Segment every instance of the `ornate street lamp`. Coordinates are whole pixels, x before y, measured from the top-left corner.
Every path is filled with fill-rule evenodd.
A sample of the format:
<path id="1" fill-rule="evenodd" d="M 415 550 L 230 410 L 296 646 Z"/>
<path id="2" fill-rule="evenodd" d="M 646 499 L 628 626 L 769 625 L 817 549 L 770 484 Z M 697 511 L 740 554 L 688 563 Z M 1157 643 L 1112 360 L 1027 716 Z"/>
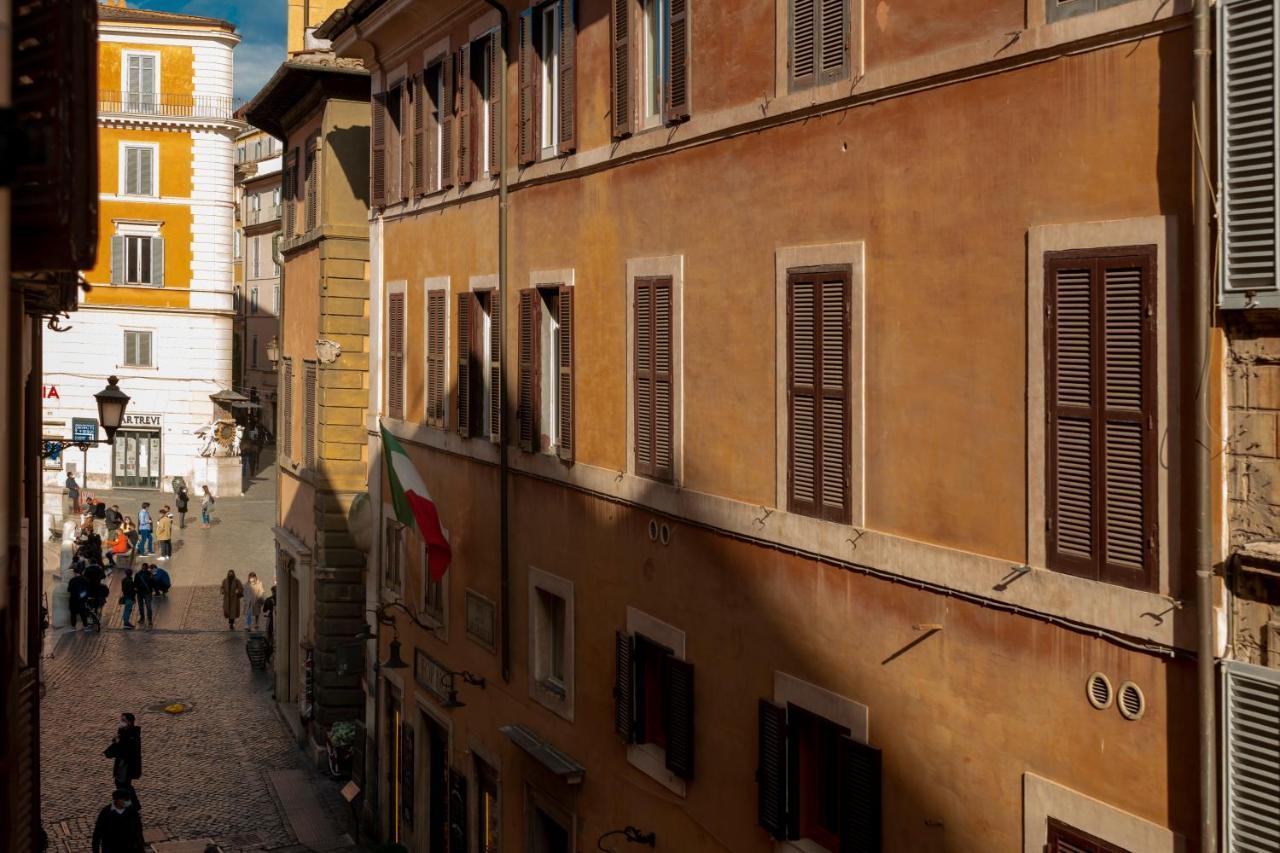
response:
<path id="1" fill-rule="evenodd" d="M 118 388 L 118 377 L 110 375 L 106 388 L 94 395 L 98 411 L 98 422 L 105 432 L 107 445 L 112 443 L 115 435 L 122 423 L 126 408 L 131 398 Z M 74 447 L 83 451 L 100 444 L 95 435 L 94 440 L 76 439 L 50 439 L 42 442 L 41 453 L 42 458 L 53 458 L 59 456 L 67 448 Z"/>
<path id="2" fill-rule="evenodd" d="M 402 645 L 398 638 L 398 628 L 390 610 L 397 609 L 403 611 L 416 626 L 429 632 L 435 628 L 423 622 L 410 610 L 401 603 L 395 601 L 381 604 L 373 611 L 377 624 L 390 626 L 393 630 L 393 639 L 390 641 L 387 660 L 378 664 L 379 668 L 394 669 L 406 669 L 410 666 L 403 658 L 401 652 Z M 463 707 L 465 703 L 458 700 L 457 695 L 456 679 L 461 677 L 464 683 L 483 689 L 486 685 L 485 678 L 465 670 L 455 671 L 442 668 L 447 699 L 443 705 L 448 709 Z M 376 639 L 378 634 L 366 624 L 355 636 L 355 640 L 364 641 Z"/>

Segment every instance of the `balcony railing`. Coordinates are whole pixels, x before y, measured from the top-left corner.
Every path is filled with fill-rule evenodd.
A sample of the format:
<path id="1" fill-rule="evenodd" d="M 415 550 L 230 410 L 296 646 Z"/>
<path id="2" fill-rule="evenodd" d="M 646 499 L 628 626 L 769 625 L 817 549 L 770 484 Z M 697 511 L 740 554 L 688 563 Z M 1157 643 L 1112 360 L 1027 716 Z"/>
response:
<path id="1" fill-rule="evenodd" d="M 108 91 L 99 91 L 98 114 L 147 116 L 154 117 L 231 119 L 234 111 L 233 99 L 229 97 L 195 96 L 170 93 L 151 93 Z"/>

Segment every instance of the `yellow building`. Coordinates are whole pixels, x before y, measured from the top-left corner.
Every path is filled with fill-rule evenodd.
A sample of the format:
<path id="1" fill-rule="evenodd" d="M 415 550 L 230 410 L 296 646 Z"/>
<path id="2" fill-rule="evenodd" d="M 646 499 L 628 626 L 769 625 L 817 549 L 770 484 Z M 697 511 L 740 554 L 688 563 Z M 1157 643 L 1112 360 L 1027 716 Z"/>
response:
<path id="1" fill-rule="evenodd" d="M 331 13 L 345 5 L 344 0 L 288 0 L 287 49 L 290 57 L 308 50 L 328 48 L 328 42 L 315 39 L 313 32 Z"/>
<path id="2" fill-rule="evenodd" d="M 46 382 L 57 387 L 58 397 L 45 400 L 45 435 L 69 436 L 72 417 L 94 417 L 93 393 L 102 387 L 106 376 L 114 373 L 133 400 L 113 446 L 94 448 L 82 460 L 72 453 L 65 465 L 86 468 L 79 476 L 90 488 L 121 487 L 158 488 L 175 476 L 229 490 L 239 490 L 239 460 L 211 450 L 199 432 L 217 417 L 229 415 L 209 397 L 231 386 L 233 311 L 233 143 L 243 124 L 233 116 L 233 50 L 239 39 L 232 24 L 217 19 L 128 8 L 122 0 L 99 6 L 99 66 L 100 214 L 98 263 L 84 275 L 90 285 L 71 331 L 45 339 Z M 63 471 L 48 472 L 51 479 L 61 480 Z"/>

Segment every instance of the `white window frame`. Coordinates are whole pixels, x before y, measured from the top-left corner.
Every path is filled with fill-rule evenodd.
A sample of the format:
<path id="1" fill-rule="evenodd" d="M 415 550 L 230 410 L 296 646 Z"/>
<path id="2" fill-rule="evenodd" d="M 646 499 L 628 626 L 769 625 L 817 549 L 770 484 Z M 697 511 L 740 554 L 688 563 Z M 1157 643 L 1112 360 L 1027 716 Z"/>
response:
<path id="1" fill-rule="evenodd" d="M 452 338 L 453 300 L 450 288 L 451 280 L 449 276 L 426 277 L 423 282 L 424 293 L 422 322 L 424 346 L 423 353 L 423 422 L 427 423 L 427 407 L 429 400 L 427 366 L 426 362 L 430 343 L 429 339 L 430 331 L 427 294 L 433 291 L 444 291 L 444 358 L 442 400 L 444 415 L 442 423 L 437 428 L 448 429 L 452 402 L 451 387 L 451 369 L 456 371 L 457 358 L 451 352 Z"/>
<path id="2" fill-rule="evenodd" d="M 683 481 L 683 266 L 683 255 L 630 259 L 626 263 L 626 302 L 627 320 L 626 367 L 627 403 L 626 443 L 627 452 L 626 472 L 635 477 L 635 393 L 634 370 L 635 324 L 634 320 L 635 282 L 637 278 L 671 278 L 672 286 L 672 448 L 673 479 L 669 485 L 679 486 Z"/>
<path id="3" fill-rule="evenodd" d="M 160 198 L 159 188 L 160 180 L 159 168 L 158 143 L 130 141 L 121 141 L 118 145 L 118 195 L 123 197 L 144 198 Z M 133 194 L 128 192 L 127 173 L 128 148 L 149 149 L 151 153 L 151 171 L 152 185 L 148 193 Z"/>
<path id="4" fill-rule="evenodd" d="M 131 285 L 154 286 L 155 271 L 152 267 L 152 254 L 153 250 L 152 241 L 156 239 L 156 235 L 122 234 L 124 240 L 125 252 L 124 266 L 125 272 L 123 284 Z M 142 278 L 141 273 L 144 257 L 148 273 L 146 280 Z M 138 270 L 138 276 L 131 276 L 129 272 L 132 266 Z"/>
<path id="5" fill-rule="evenodd" d="M 250 287 L 250 302 L 249 313 L 255 315 L 259 313 L 259 290 L 257 286 Z"/>
<path id="6" fill-rule="evenodd" d="M 560 2 L 553 2 L 541 7 L 536 12 L 540 17 L 541 35 L 539 71 L 540 101 L 542 114 L 538 117 L 542 160 L 558 157 L 560 100 L 559 73 L 559 35 L 562 6 Z"/>
<path id="7" fill-rule="evenodd" d="M 685 632 L 629 605 L 626 611 L 626 630 L 633 638 L 639 635 L 670 649 L 673 659 L 686 661 L 686 636 Z M 628 763 L 652 778 L 677 795 L 683 797 L 687 794 L 686 782 L 666 768 L 666 750 L 655 743 L 628 744 L 627 753 Z"/>
<path id="8" fill-rule="evenodd" d="M 1023 824 L 1023 851 L 1044 850 L 1048 842 L 1048 818 L 1053 817 L 1070 826 L 1125 849 L 1153 853 L 1172 853 L 1186 849 L 1186 839 L 1166 828 L 1030 772 L 1024 772 L 1022 782 Z"/>
<path id="9" fill-rule="evenodd" d="M 571 853 L 578 850 L 577 841 L 578 827 L 576 814 L 563 806 L 549 795 L 526 781 L 524 798 L 525 830 L 524 835 L 526 843 L 524 850 L 534 850 L 534 834 L 536 830 L 536 813 L 539 809 L 550 816 L 566 829 L 570 842 Z"/>
<path id="10" fill-rule="evenodd" d="M 151 58 L 154 64 L 153 77 L 154 84 L 150 93 L 140 92 L 136 94 L 149 94 L 153 97 L 152 104 L 158 106 L 161 78 L 161 53 L 157 51 L 149 51 L 128 49 L 121 52 L 121 80 L 120 87 L 122 108 L 128 111 L 128 100 L 130 93 L 128 77 L 129 73 L 129 59 L 132 57 Z M 144 110 L 138 109 L 130 112 L 145 112 Z"/>
<path id="11" fill-rule="evenodd" d="M 153 329 L 125 328 L 122 332 L 122 348 L 121 367 L 143 369 L 155 369 L 157 360 L 156 345 L 156 337 Z M 141 364 L 131 363 L 127 361 L 128 345 L 128 338 L 130 334 L 137 335 L 148 335 L 150 342 L 149 346 L 150 364 Z"/>
<path id="12" fill-rule="evenodd" d="M 138 238 L 150 240 L 162 238 L 160 231 L 162 223 L 149 221 L 114 220 L 115 230 L 115 236 L 125 237 L 125 249 L 126 255 L 124 264 L 125 272 L 124 281 L 120 283 L 126 285 L 151 286 L 162 286 L 154 284 L 155 270 L 151 270 L 151 281 L 144 282 L 138 281 L 130 281 L 128 276 L 129 258 L 129 244 L 130 238 Z M 146 248 L 149 254 L 152 250 L 149 241 Z"/>
<path id="13" fill-rule="evenodd" d="M 572 581 L 530 566 L 528 572 L 529 678 L 529 692 L 532 699 L 567 720 L 574 721 L 574 687 L 575 683 L 574 648 L 575 628 L 574 585 Z M 560 597 L 565 603 L 563 647 L 564 654 L 563 677 L 559 685 L 552 686 L 549 679 L 542 675 L 546 667 L 545 656 L 550 654 L 548 628 L 540 607 L 540 591 Z M 562 696 L 555 686 L 563 689 Z"/>
<path id="14" fill-rule="evenodd" d="M 482 319 L 481 341 L 482 357 L 481 383 L 483 402 L 481 429 L 478 433 L 472 428 L 475 437 L 488 439 L 491 435 L 492 396 L 495 392 L 491 382 L 491 373 L 488 367 L 491 361 L 492 347 L 491 305 L 493 300 L 498 298 L 498 275 L 470 276 L 469 288 L 472 292 L 487 291 L 486 298 L 489 302 L 489 307 L 482 307 L 478 295 L 473 303 L 480 312 Z M 508 338 L 508 347 L 513 339 Z"/>
<path id="15" fill-rule="evenodd" d="M 863 241 L 809 246 L 779 248 L 775 254 L 775 406 L 776 442 L 775 507 L 785 511 L 788 505 L 789 391 L 788 387 L 790 334 L 787 321 L 789 277 L 790 270 L 808 267 L 844 266 L 850 269 L 849 387 L 848 392 L 849 418 L 849 476 L 850 523 L 838 527 L 862 527 L 865 501 L 865 453 L 864 440 L 865 336 L 864 332 L 865 266 Z M 814 519 L 818 523 L 831 526 L 838 523 Z"/>
<path id="16" fill-rule="evenodd" d="M 670 0 L 641 0 L 641 78 L 642 84 L 641 101 L 641 128 L 646 129 L 661 125 L 664 120 L 665 85 L 668 72 L 670 47 L 667 43 L 668 23 L 670 12 Z"/>
<path id="17" fill-rule="evenodd" d="M 558 454 L 559 399 L 558 384 L 560 377 L 558 363 L 559 339 L 559 316 L 551 318 L 555 325 L 548 324 L 544 315 L 540 327 L 544 339 L 539 342 L 543 361 L 538 366 L 543 409 L 539 412 L 541 431 L 549 436 L 550 440 L 546 448 L 535 447 L 535 451 L 554 456 Z M 541 290 L 563 286 L 573 288 L 575 281 L 575 272 L 573 268 L 555 270 L 537 270 L 530 273 L 530 287 L 538 290 L 538 309 L 542 311 L 544 306 Z M 544 345 L 548 329 L 552 329 L 550 346 Z M 575 304 L 575 326 L 577 317 L 577 308 Z M 548 364 L 553 368 L 549 371 L 545 370 Z M 535 439 L 540 446 L 540 435 Z M 575 328 L 571 333 L 578 334 Z M 518 340 L 513 342 L 518 346 Z"/>
<path id="18" fill-rule="evenodd" d="M 430 610 L 427 604 L 427 595 L 430 583 L 428 572 L 428 556 L 426 542 L 421 542 L 418 551 L 418 556 L 421 580 L 421 589 L 418 608 L 421 619 L 435 630 L 437 638 L 446 643 L 448 642 L 450 607 L 450 573 L 446 572 L 439 584 L 441 603 L 439 611 Z"/>
<path id="19" fill-rule="evenodd" d="M 408 356 L 409 352 L 408 339 L 410 328 L 408 309 L 407 280 L 397 280 L 385 283 L 380 319 L 381 323 L 381 362 L 379 374 L 382 388 L 381 411 L 385 417 L 389 411 L 389 393 L 390 387 L 389 374 L 390 322 L 390 297 L 395 294 L 404 295 L 405 303 L 404 327 L 402 339 L 404 344 L 405 396 L 403 414 L 408 416 Z"/>

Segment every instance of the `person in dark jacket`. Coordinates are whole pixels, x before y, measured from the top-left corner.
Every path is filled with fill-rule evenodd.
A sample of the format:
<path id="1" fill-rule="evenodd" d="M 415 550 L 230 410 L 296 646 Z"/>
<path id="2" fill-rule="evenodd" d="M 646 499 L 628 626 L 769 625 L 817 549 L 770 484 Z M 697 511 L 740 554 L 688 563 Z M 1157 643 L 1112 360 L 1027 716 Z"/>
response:
<path id="1" fill-rule="evenodd" d="M 117 789 L 112 796 L 112 803 L 102 809 L 97 817 L 92 839 L 92 853 L 143 853 L 145 845 L 140 813 L 131 799 L 129 791 L 124 789 Z"/>
<path id="2" fill-rule="evenodd" d="M 178 491 L 175 500 L 176 509 L 178 514 L 180 529 L 185 529 L 185 516 L 188 510 L 189 500 L 189 494 L 185 486 L 181 486 Z"/>
<path id="3" fill-rule="evenodd" d="M 106 539 L 114 538 L 114 534 L 119 528 L 123 519 L 123 516 L 119 509 L 118 505 L 112 505 L 105 510 L 105 522 L 107 531 L 109 535 Z"/>
<path id="4" fill-rule="evenodd" d="M 123 606 L 123 616 L 122 623 L 124 628 L 128 630 L 134 629 L 131 618 L 137 595 L 132 569 L 125 568 L 121 583 L 121 595 L 120 602 Z"/>
<path id="5" fill-rule="evenodd" d="M 156 584 L 154 576 L 151 570 L 151 564 L 143 563 L 140 569 L 134 576 L 134 583 L 138 606 L 139 624 L 148 627 L 154 627 L 153 600 Z"/>
<path id="6" fill-rule="evenodd" d="M 117 730 L 117 734 L 105 754 L 113 759 L 113 779 L 119 789 L 131 789 L 131 783 L 142 776 L 141 735 L 133 714 L 125 712 L 120 715 L 120 725 Z"/>
<path id="7" fill-rule="evenodd" d="M 87 612 L 89 605 L 90 586 L 84 576 L 82 567 L 78 564 L 73 566 L 73 575 L 66 585 L 69 599 L 70 621 L 70 627 L 74 631 L 78 617 L 86 633 L 91 629 L 87 620 Z"/>

